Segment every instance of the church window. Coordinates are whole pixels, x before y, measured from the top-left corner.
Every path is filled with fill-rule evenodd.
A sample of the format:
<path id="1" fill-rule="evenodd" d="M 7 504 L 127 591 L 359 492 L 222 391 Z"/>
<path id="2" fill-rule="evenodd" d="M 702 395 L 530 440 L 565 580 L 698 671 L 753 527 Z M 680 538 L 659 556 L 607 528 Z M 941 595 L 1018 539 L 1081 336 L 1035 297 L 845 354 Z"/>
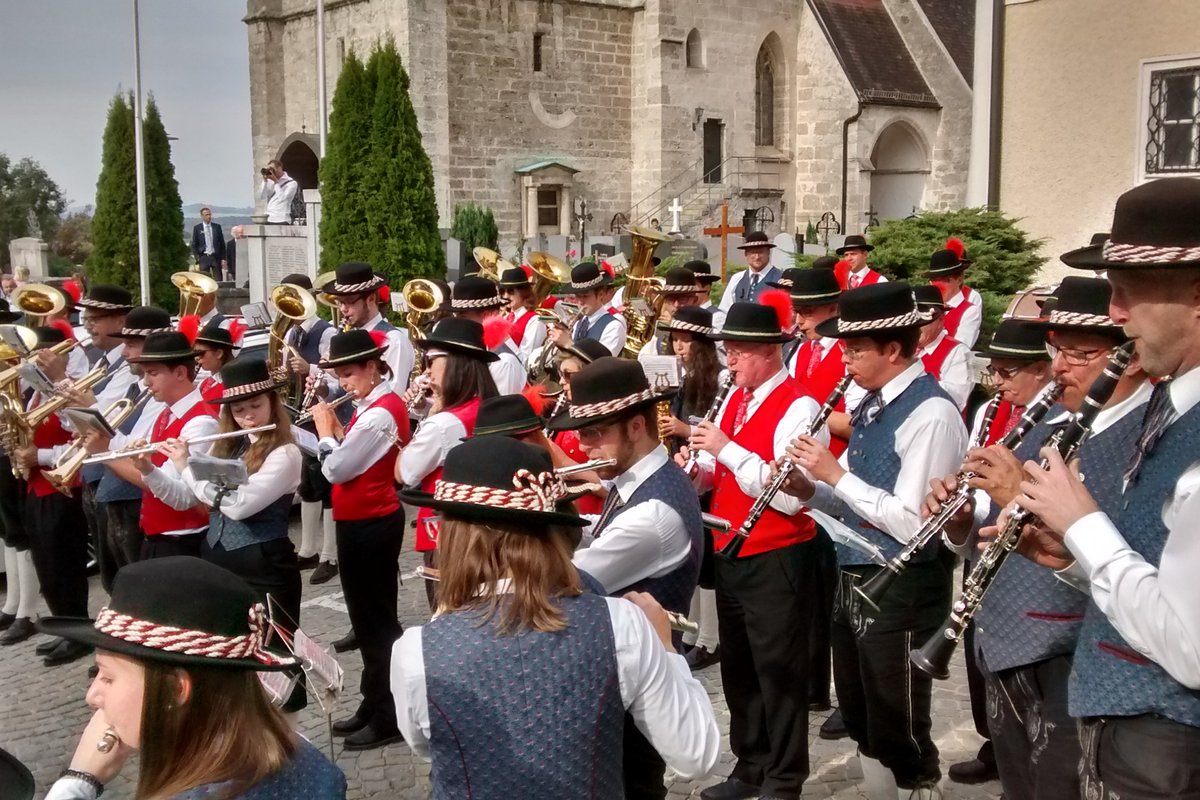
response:
<path id="1" fill-rule="evenodd" d="M 770 50 L 764 45 L 759 51 L 756 63 L 755 96 L 755 144 L 761 146 L 771 146 L 775 144 L 775 68 Z"/>
<path id="2" fill-rule="evenodd" d="M 704 66 L 703 59 L 703 51 L 700 35 L 697 29 L 692 29 L 688 34 L 686 39 L 685 52 L 686 67 L 691 68 L 700 68 Z"/>
<path id="3" fill-rule="evenodd" d="M 1147 63 L 1143 65 L 1143 82 L 1145 102 L 1145 127 L 1142 136 L 1144 146 L 1143 173 L 1147 177 L 1187 174 L 1200 174 L 1200 58 L 1183 61 Z"/>
<path id="4" fill-rule="evenodd" d="M 540 33 L 535 33 L 533 37 L 533 72 L 543 72 L 543 60 L 542 47 L 544 34 Z"/>
<path id="5" fill-rule="evenodd" d="M 559 226 L 559 193 L 557 187 L 538 188 L 537 193 L 538 215 L 538 226 Z"/>

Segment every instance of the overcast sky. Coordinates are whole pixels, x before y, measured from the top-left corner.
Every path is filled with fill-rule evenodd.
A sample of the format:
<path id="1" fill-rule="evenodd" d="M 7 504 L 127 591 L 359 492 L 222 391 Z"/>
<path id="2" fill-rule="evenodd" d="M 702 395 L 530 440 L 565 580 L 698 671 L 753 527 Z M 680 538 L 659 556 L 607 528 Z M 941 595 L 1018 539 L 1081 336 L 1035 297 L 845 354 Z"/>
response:
<path id="1" fill-rule="evenodd" d="M 71 205 L 93 204 L 101 159 L 101 142 L 108 104 L 116 91 L 134 87 L 132 0 L 0 0 L 0 150 L 14 162 L 26 156 L 37 160 L 62 189 Z M 154 93 L 168 133 L 180 139 L 172 143 L 172 156 L 183 202 L 236 206 L 253 206 L 254 172 L 251 155 L 247 34 L 242 18 L 246 10 L 246 0 L 140 0 L 142 94 Z"/>

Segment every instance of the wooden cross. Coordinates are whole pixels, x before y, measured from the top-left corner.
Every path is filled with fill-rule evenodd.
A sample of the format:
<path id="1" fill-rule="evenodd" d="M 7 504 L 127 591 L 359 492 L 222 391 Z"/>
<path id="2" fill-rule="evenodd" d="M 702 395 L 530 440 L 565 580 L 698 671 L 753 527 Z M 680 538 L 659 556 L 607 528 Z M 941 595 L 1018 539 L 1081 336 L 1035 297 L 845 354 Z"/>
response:
<path id="1" fill-rule="evenodd" d="M 725 283 L 727 275 L 727 242 L 729 234 L 744 234 L 744 227 L 731 227 L 728 223 L 728 205 L 724 203 L 721 207 L 721 227 L 703 229 L 703 234 L 720 237 L 721 242 L 720 255 L 721 280 Z"/>

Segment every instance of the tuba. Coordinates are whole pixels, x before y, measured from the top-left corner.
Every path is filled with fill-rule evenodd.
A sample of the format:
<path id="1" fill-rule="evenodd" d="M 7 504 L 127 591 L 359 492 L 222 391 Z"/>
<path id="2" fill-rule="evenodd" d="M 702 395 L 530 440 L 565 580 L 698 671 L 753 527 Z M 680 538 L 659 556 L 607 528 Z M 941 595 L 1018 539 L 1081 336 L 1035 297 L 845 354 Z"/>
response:
<path id="1" fill-rule="evenodd" d="M 446 299 L 441 288 L 435 282 L 422 278 L 414 278 L 405 283 L 401 291 L 407 310 L 405 316 L 409 337 L 414 346 L 418 340 L 425 338 L 425 334 L 421 327 L 426 317 L 435 313 L 440 309 Z M 416 358 L 411 378 L 415 379 L 423 370 L 423 358 Z"/>
<path id="2" fill-rule="evenodd" d="M 23 312 L 30 327 L 34 327 L 44 325 L 47 317 L 61 313 L 65 307 L 66 303 L 62 292 L 55 288 L 46 284 L 34 283 L 24 285 L 18 288 L 13 297 L 13 304 Z"/>
<path id="3" fill-rule="evenodd" d="M 202 272 L 183 271 L 172 274 L 171 280 L 180 293 L 179 317 L 198 315 L 203 298 L 217 292 L 218 284 L 212 277 Z"/>
<path id="4" fill-rule="evenodd" d="M 545 252 L 534 252 L 529 255 L 528 263 L 533 273 L 533 305 L 536 310 L 543 303 L 557 285 L 569 283 L 571 279 L 570 267 L 563 261 Z"/>
<path id="5" fill-rule="evenodd" d="M 271 325 L 267 359 L 268 368 L 272 376 L 283 376 L 288 373 L 283 352 L 285 348 L 292 349 L 287 343 L 286 338 L 291 329 L 316 315 L 316 301 L 310 293 L 302 287 L 284 283 L 271 290 L 270 299 L 278 312 Z M 304 376 L 291 376 L 285 388 L 284 404 L 295 408 L 304 394 Z"/>
<path id="6" fill-rule="evenodd" d="M 632 237 L 633 254 L 627 273 L 623 312 L 627 320 L 628 333 L 622 356 L 636 359 L 639 352 L 654 334 L 656 321 L 661 305 L 661 298 L 645 313 L 636 308 L 639 304 L 632 301 L 649 299 L 650 288 L 659 281 L 654 275 L 653 252 L 659 244 L 670 239 L 665 233 L 641 226 L 629 226 L 627 230 Z"/>
<path id="7" fill-rule="evenodd" d="M 498 252 L 489 248 L 479 246 L 472 249 L 472 255 L 479 267 L 478 274 L 498 283 L 500 274 L 506 269 L 514 267 L 512 263 L 502 258 Z"/>
<path id="8" fill-rule="evenodd" d="M 6 422 L 4 445 L 8 452 L 13 453 L 32 444 L 35 431 L 39 425 L 70 402 L 65 394 L 48 399 L 36 408 L 26 411 L 17 403 L 9 402 L 8 396 L 0 395 L 0 410 Z M 73 384 L 73 388 L 81 391 L 92 387 L 107 377 L 108 369 L 103 362 Z M 14 461 L 13 468 L 14 477 L 24 480 L 29 478 L 28 469 L 18 466 Z"/>

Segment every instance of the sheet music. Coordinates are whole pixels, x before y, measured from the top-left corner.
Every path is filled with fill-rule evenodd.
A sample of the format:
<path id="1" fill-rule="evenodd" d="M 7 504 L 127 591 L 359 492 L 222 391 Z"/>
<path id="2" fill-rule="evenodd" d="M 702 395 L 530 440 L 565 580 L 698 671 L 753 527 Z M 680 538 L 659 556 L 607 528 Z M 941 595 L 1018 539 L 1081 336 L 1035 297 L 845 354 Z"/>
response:
<path id="1" fill-rule="evenodd" d="M 680 358 L 672 355 L 645 355 L 639 357 L 638 361 L 642 366 L 650 386 L 654 388 L 666 387 L 677 388 L 681 382 Z"/>
<path id="2" fill-rule="evenodd" d="M 203 455 L 191 455 L 188 459 L 188 465 L 196 479 L 205 481 L 228 488 L 235 488 L 248 481 L 248 474 L 245 463 L 239 459 L 224 459 Z"/>

